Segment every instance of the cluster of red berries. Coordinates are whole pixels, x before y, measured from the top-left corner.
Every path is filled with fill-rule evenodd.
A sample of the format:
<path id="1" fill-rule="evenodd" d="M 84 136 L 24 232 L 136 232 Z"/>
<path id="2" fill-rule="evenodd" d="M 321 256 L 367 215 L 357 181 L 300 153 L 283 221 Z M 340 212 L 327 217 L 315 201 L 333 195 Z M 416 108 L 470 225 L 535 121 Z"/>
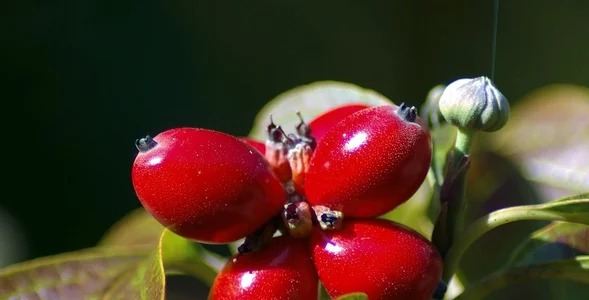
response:
<path id="1" fill-rule="evenodd" d="M 133 185 L 143 206 L 162 224 L 179 235 L 204 243 L 228 243 L 246 237 L 237 254 L 220 272 L 210 292 L 209 299 L 317 299 L 320 280 L 331 297 L 362 291 L 371 299 L 430 299 L 440 279 L 442 266 L 439 253 L 427 239 L 415 231 L 388 220 L 376 219 L 409 199 L 418 189 L 427 175 L 432 156 L 431 139 L 427 127 L 417 115 L 415 108 L 401 104 L 370 107 L 363 105 L 347 105 L 324 113 L 307 124 L 299 114 L 301 121 L 295 132 L 288 134 L 270 119 L 266 144 L 205 129 L 185 128 L 171 129 L 152 138 L 147 137 L 137 141 L 138 154 L 132 170 Z"/>

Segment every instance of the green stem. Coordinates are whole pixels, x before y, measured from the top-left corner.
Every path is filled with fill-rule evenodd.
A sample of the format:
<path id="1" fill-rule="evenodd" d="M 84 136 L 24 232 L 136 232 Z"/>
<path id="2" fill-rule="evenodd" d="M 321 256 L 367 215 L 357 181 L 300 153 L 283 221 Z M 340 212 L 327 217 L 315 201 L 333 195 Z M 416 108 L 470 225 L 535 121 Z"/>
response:
<path id="1" fill-rule="evenodd" d="M 457 135 L 455 143 L 455 150 L 458 152 L 455 154 L 459 154 L 457 158 L 461 158 L 462 156 L 467 155 L 470 151 L 470 149 L 476 133 L 476 131 L 471 130 L 462 128 L 458 128 Z"/>
<path id="2" fill-rule="evenodd" d="M 459 178 L 457 180 L 456 185 L 459 190 L 459 198 L 452 201 L 456 201 L 454 208 L 452 212 L 450 212 L 450 220 L 453 222 L 451 234 L 452 234 L 452 241 L 459 237 L 462 232 L 464 227 L 466 207 L 467 206 L 466 197 L 466 174 L 464 174 Z"/>
<path id="3" fill-rule="evenodd" d="M 499 226 L 517 221 L 526 220 L 565 221 L 565 216 L 554 212 L 538 210 L 536 206 L 519 206 L 498 210 L 480 218 L 474 222 L 462 233 L 458 239 L 455 239 L 453 244 L 449 250 L 445 260 L 442 279 L 448 283 L 458 266 L 458 264 L 468 247 L 483 235 L 489 231 Z"/>
<path id="4" fill-rule="evenodd" d="M 452 199 L 453 202 L 449 208 L 448 217 L 451 223 L 450 228 L 451 239 L 452 241 L 458 237 L 463 230 L 467 202 L 466 201 L 466 172 L 456 179 L 455 184 L 457 199 Z M 469 154 L 470 150 L 476 131 L 466 129 L 458 128 L 454 149 L 454 162 L 452 168 L 457 168 L 459 163 L 463 157 Z"/>

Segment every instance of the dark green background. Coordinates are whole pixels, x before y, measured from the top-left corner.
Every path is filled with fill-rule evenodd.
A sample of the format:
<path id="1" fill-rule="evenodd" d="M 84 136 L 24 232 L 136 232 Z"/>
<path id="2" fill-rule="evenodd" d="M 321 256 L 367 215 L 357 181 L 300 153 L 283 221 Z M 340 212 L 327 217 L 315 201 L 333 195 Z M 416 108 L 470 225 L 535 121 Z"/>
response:
<path id="1" fill-rule="evenodd" d="M 431 86 L 458 78 L 490 74 L 493 1 L 178 1 L 103 1 L 12 1 L 1 4 L 2 109 L 3 131 L 2 147 L 3 175 L 0 208 L 14 216 L 23 226 L 29 249 L 24 259 L 92 246 L 109 226 L 139 204 L 135 197 L 130 178 L 130 169 L 135 155 L 134 138 L 179 126 L 207 127 L 237 135 L 247 134 L 254 116 L 267 100 L 294 86 L 327 79 L 351 82 L 380 92 L 397 102 L 404 101 L 418 106 Z M 589 1 L 527 1 L 500 2 L 495 82 L 512 103 L 533 89 L 552 83 L 574 83 L 589 86 Z"/>

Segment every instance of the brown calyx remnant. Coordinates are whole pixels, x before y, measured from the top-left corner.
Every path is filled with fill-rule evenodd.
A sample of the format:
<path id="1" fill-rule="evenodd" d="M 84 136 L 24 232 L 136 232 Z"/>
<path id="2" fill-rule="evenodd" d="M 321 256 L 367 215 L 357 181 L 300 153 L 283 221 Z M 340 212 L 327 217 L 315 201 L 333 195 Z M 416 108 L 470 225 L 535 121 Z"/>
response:
<path id="1" fill-rule="evenodd" d="M 265 144 L 266 148 L 265 152 L 265 156 L 271 167 L 273 171 L 282 183 L 289 181 L 291 179 L 292 175 L 290 164 L 288 158 L 289 149 L 284 143 L 280 142 L 276 142 L 269 140 Z"/>
<path id="2" fill-rule="evenodd" d="M 273 121 L 270 114 L 270 123 L 267 128 L 268 138 L 265 144 L 265 156 L 273 171 L 282 183 L 289 181 L 292 175 L 288 159 L 289 146 L 282 141 L 286 136 L 284 132 L 280 126 L 276 126 Z"/>
<path id="3" fill-rule="evenodd" d="M 296 130 L 301 140 L 301 141 L 310 146 L 312 150 L 315 150 L 317 143 L 315 137 L 312 136 L 312 130 L 310 126 L 305 122 L 300 112 L 298 111 L 297 110 L 297 115 L 300 119 L 300 123 L 296 126 Z"/>
<path id="4" fill-rule="evenodd" d="M 306 237 L 311 233 L 312 229 L 312 218 L 311 207 L 305 202 L 299 202 L 293 203 L 285 204 L 281 215 L 284 224 L 288 232 L 292 237 L 297 238 L 302 238 Z"/>
<path id="5" fill-rule="evenodd" d="M 278 228 L 278 221 L 275 217 L 272 220 L 254 232 L 250 234 L 246 237 L 244 242 L 238 248 L 238 254 L 233 260 L 234 262 L 242 255 L 249 252 L 257 251 L 264 248 L 271 240 L 275 233 Z"/>
<path id="6" fill-rule="evenodd" d="M 297 144 L 293 149 L 289 150 L 288 159 L 290 167 L 292 174 L 292 179 L 296 192 L 300 194 L 305 194 L 304 187 L 305 180 L 305 176 L 308 172 L 313 154 L 313 150 L 309 144 L 303 142 Z"/>
<path id="7" fill-rule="evenodd" d="M 329 208 L 321 205 L 317 205 L 312 207 L 314 211 L 316 220 L 320 226 L 322 230 L 335 230 L 340 229 L 343 223 L 344 216 L 341 211 L 332 210 Z"/>

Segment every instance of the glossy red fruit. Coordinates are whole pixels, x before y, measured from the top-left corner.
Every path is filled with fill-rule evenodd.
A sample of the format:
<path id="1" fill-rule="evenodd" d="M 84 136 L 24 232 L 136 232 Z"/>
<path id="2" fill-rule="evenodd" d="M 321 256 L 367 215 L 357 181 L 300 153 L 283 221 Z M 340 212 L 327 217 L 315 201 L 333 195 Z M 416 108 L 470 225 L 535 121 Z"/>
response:
<path id="1" fill-rule="evenodd" d="M 347 219 L 340 230 L 325 231 L 315 228 L 310 238 L 310 244 L 313 260 L 320 279 L 330 296 L 335 297 L 354 292 L 362 292 L 367 294 L 369 299 L 429 300 L 441 277 L 442 267 L 441 257 L 435 247 L 425 238 L 413 230 L 391 221 L 378 219 L 356 220 Z"/>
<path id="2" fill-rule="evenodd" d="M 265 154 L 265 150 L 266 148 L 265 144 L 256 140 L 246 137 L 241 137 L 240 139 L 256 149 L 257 150 L 261 152 L 259 153 Z"/>
<path id="3" fill-rule="evenodd" d="M 135 190 L 139 199 L 148 212 L 163 225 L 181 236 L 206 243 L 225 243 L 237 240 L 251 233 L 261 226 L 280 211 L 285 200 L 285 191 L 262 155 L 252 147 L 232 136 L 211 130 L 191 128 L 179 128 L 166 131 L 150 139 L 140 139 L 137 146 L 140 151 L 135 160 L 132 171 L 132 179 Z"/>
<path id="4" fill-rule="evenodd" d="M 318 142 L 323 139 L 326 133 L 341 120 L 358 111 L 369 107 L 368 105 L 362 104 L 347 104 L 349 105 L 340 106 L 332 109 L 316 117 L 308 123 L 312 130 L 311 134 L 316 140 Z"/>
<path id="5" fill-rule="evenodd" d="M 234 263 L 231 259 L 219 273 L 211 289 L 208 300 L 232 300 L 236 299 L 245 300 L 283 299 L 287 300 L 312 299 L 318 299 L 318 278 L 309 251 L 307 241 L 303 239 L 298 239 L 288 236 L 282 236 L 273 239 L 266 248 L 255 252 L 250 252 L 240 255 Z"/>
<path id="6" fill-rule="evenodd" d="M 427 127 L 416 114 L 415 109 L 404 106 L 402 110 L 392 105 L 386 105 L 361 110 L 349 116 L 338 123 L 326 134 L 315 150 L 305 181 L 305 191 L 310 205 L 323 205 L 335 210 L 342 211 L 345 217 L 375 217 L 390 211 L 410 198 L 417 190 L 426 177 L 430 165 L 432 152 L 430 135 Z"/>

